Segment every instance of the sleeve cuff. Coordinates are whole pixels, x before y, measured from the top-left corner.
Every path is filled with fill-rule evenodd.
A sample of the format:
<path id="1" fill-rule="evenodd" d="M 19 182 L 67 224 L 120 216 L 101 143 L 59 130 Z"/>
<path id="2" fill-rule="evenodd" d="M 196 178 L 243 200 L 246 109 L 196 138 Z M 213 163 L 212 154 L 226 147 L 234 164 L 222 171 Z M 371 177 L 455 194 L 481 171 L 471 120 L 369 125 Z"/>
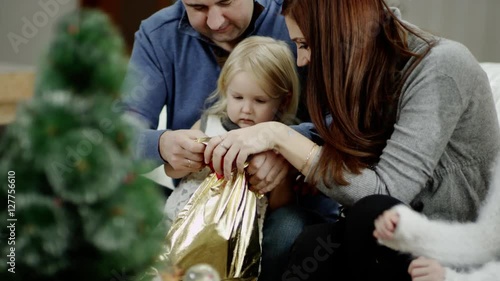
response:
<path id="1" fill-rule="evenodd" d="M 319 145 L 323 145 L 324 141 L 323 140 L 318 133 L 313 123 L 309 122 L 305 122 L 300 124 L 291 126 L 291 128 L 301 134 L 315 143 Z"/>
<path id="2" fill-rule="evenodd" d="M 162 165 L 165 161 L 161 158 L 159 150 L 159 139 L 161 135 L 166 131 L 164 130 L 144 130 L 139 136 L 136 153 L 137 158 L 142 159 L 153 161 L 155 164 Z"/>
<path id="3" fill-rule="evenodd" d="M 315 128 L 313 124 L 309 122 L 305 122 L 307 123 L 303 123 L 296 125 L 292 125 L 291 128 L 309 139 L 312 139 L 312 132 L 314 129 Z"/>

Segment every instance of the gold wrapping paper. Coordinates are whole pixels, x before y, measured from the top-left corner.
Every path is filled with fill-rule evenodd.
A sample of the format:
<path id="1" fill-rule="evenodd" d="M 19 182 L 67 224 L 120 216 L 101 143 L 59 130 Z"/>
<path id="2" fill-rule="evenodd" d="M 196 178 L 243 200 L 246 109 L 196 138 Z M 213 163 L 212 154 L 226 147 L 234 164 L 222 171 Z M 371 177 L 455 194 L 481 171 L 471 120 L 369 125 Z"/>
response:
<path id="1" fill-rule="evenodd" d="M 166 237 L 165 252 L 161 257 L 166 263 L 178 265 L 183 270 L 200 263 L 208 263 L 218 271 L 223 280 L 256 280 L 260 271 L 261 240 L 257 216 L 257 195 L 248 189 L 245 174 L 234 171 L 232 181 L 220 180 L 214 172 L 208 176 L 192 196 L 173 224 Z"/>

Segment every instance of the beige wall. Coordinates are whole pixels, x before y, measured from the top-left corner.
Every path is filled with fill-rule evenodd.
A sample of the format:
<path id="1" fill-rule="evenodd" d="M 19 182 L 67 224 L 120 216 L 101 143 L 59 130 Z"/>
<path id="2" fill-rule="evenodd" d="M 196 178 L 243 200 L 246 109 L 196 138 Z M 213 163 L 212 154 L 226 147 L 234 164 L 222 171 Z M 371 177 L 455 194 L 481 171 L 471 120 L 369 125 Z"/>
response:
<path id="1" fill-rule="evenodd" d="M 8 64 L 13 65 L 21 64 L 24 65 L 36 65 L 38 58 L 50 41 L 53 36 L 52 29 L 55 22 L 63 15 L 68 12 L 76 9 L 78 5 L 78 0 L 0 0 L 0 65 Z"/>
<path id="2" fill-rule="evenodd" d="M 423 28 L 436 34 L 462 43 L 467 46 L 476 57 L 480 61 L 500 62 L 500 0 L 386 0 L 399 5 L 403 15 L 403 18 Z"/>
<path id="3" fill-rule="evenodd" d="M 32 98 L 35 75 L 35 67 L 39 58 L 47 47 L 53 37 L 53 26 L 61 16 L 77 8 L 78 0 L 0 0 L 0 121 L 0 125 L 7 124 L 13 121 L 18 103 Z"/>
<path id="4" fill-rule="evenodd" d="M 445 37 L 461 42 L 467 46 L 479 61 L 487 61 L 500 62 L 500 0 L 386 0 L 401 7 L 404 18 L 416 24 L 425 29 Z M 36 60 L 50 41 L 52 37 L 52 27 L 60 16 L 77 8 L 78 0 L 0 0 L 0 64 L 15 64 L 36 65 Z M 42 4 L 46 4 L 45 9 Z"/>

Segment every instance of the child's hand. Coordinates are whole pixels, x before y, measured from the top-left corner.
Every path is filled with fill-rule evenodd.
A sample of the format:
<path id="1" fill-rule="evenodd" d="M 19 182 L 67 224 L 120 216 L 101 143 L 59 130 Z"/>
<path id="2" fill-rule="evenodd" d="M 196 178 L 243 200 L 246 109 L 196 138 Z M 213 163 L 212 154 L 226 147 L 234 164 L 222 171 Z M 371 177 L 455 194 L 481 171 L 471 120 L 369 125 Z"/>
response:
<path id="1" fill-rule="evenodd" d="M 412 276 L 412 281 L 445 281 L 445 269 L 440 263 L 435 260 L 422 257 L 419 257 L 411 262 L 407 272 Z"/>
<path id="2" fill-rule="evenodd" d="M 394 233 L 396 229 L 397 225 L 399 221 L 399 216 L 397 212 L 392 209 L 386 211 L 375 220 L 375 229 L 373 233 L 374 237 L 380 240 L 390 240 L 394 237 Z"/>

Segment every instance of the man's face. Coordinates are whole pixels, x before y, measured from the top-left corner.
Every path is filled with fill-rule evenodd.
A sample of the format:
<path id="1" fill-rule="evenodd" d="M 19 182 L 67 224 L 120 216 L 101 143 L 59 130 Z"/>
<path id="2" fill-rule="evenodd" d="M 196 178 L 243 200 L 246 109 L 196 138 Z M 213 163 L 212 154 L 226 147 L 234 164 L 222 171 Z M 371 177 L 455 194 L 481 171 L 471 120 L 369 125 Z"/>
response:
<path id="1" fill-rule="evenodd" d="M 191 25 L 194 29 L 217 44 L 225 49 L 230 50 L 234 47 L 236 39 L 240 37 L 250 24 L 253 12 L 253 0 L 182 0 L 187 12 L 188 18 Z"/>

